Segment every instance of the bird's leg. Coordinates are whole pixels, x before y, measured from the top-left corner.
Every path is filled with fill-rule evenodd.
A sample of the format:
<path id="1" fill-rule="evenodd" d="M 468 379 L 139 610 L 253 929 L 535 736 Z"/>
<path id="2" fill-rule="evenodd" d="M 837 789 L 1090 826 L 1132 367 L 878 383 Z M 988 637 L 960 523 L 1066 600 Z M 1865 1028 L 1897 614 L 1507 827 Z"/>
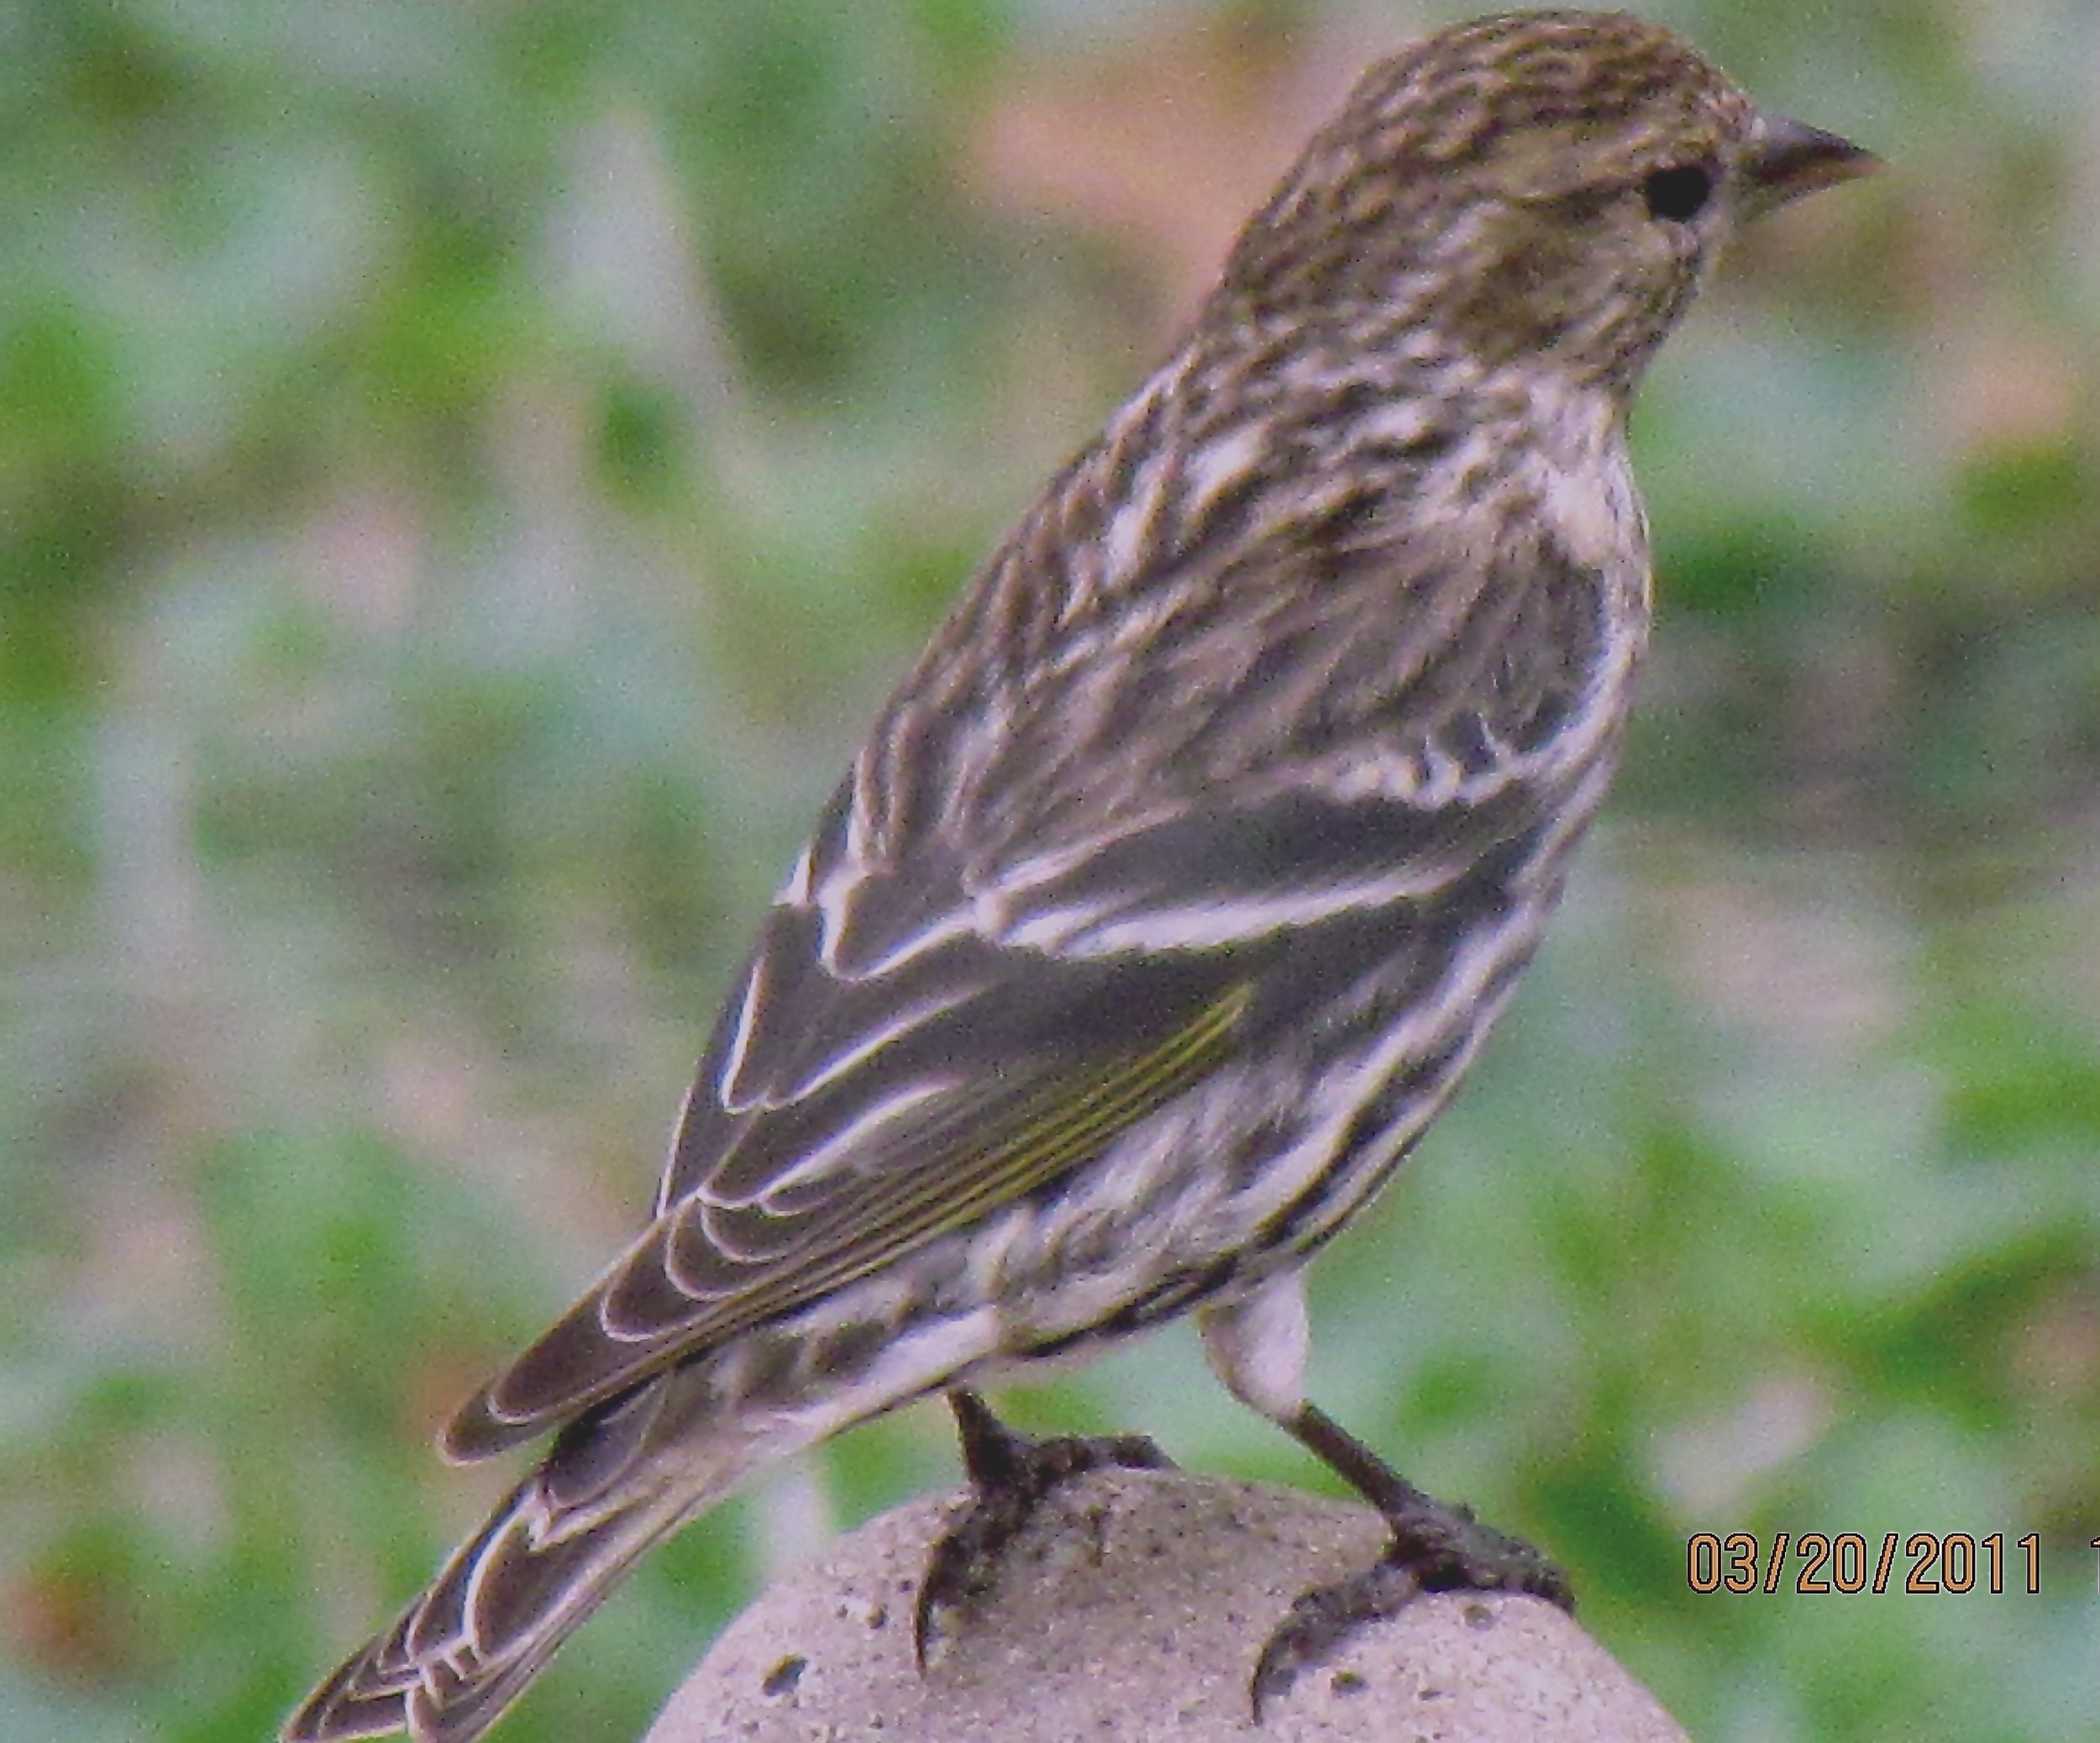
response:
<path id="1" fill-rule="evenodd" d="M 1031 1437 L 1003 1424 L 978 1393 L 958 1389 L 946 1394 L 956 1418 L 972 1498 L 930 1554 L 916 1604 L 915 1648 L 923 1667 L 948 1617 L 991 1590 L 1005 1551 L 1053 1490 L 1077 1475 L 1100 1468 L 1171 1469 L 1173 1463 L 1147 1436 Z"/>
<path id="2" fill-rule="evenodd" d="M 1257 1720 L 1267 1699 L 1286 1690 L 1299 1671 L 1326 1658 L 1359 1624 L 1393 1615 L 1419 1594 L 1461 1590 L 1535 1595 L 1572 1611 L 1573 1595 L 1565 1576 L 1533 1546 L 1481 1524 L 1466 1507 L 1439 1502 L 1412 1485 L 1322 1410 L 1305 1403 L 1280 1425 L 1348 1483 L 1385 1518 L 1393 1538 L 1381 1559 L 1362 1575 L 1301 1594 L 1263 1650 L 1253 1677 L 1252 1696 Z"/>

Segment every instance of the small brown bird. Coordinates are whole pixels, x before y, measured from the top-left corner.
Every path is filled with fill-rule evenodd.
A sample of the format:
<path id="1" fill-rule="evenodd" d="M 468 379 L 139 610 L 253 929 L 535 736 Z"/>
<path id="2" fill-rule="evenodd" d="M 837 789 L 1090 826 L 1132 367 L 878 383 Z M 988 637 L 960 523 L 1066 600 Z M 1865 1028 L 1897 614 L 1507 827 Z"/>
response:
<path id="1" fill-rule="evenodd" d="M 1625 443 L 1629 397 L 1729 237 L 1758 213 L 1870 168 L 1869 155 L 1828 134 L 1763 113 L 1676 36 L 1629 17 L 1546 11 L 1482 20 L 1426 39 L 1372 69 L 1236 241 L 1218 284 L 1168 358 L 1021 519 L 883 712 L 778 897 L 705 1055 L 650 1221 L 580 1304 L 458 1414 L 446 1451 L 474 1460 L 553 1436 L 543 1458 L 394 1625 L 352 1657 L 286 1725 L 305 1743 L 405 1730 L 428 1743 L 478 1737 L 643 1551 L 754 1472 L 849 1425 L 935 1391 L 954 1398 L 983 1501 L 928 1573 L 936 1605 L 1050 1478 L 1097 1457 L 1147 1458 L 1143 1446 L 1026 1442 L 1001 1428 L 969 1389 L 1194 1310 L 1226 1386 L 1338 1470 L 1394 1522 L 1394 1548 L 1367 1579 L 1302 1606 L 1257 1680 L 1285 1679 L 1331 1619 L 1432 1588 L 1566 1588 L 1537 1555 L 1422 1497 L 1305 1399 L 1302 1264 L 1388 1179 L 1446 1102 L 1531 953 L 1611 773 L 1651 616 L 1648 541 Z"/>

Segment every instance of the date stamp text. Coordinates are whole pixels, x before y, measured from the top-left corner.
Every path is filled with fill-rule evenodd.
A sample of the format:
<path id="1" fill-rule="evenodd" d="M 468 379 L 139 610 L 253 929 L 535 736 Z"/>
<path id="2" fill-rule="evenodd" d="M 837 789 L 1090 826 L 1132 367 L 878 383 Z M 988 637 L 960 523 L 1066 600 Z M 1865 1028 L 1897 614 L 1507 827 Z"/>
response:
<path id="1" fill-rule="evenodd" d="M 2002 1532 L 1980 1536 L 1958 1532 L 1887 1533 L 1876 1539 L 1857 1533 L 1696 1533 L 1687 1540 L 1687 1579 L 1693 1593 L 1824 1594 L 1896 1592 L 1919 1595 L 2040 1591 L 2040 1537 L 2034 1532 L 2008 1542 Z"/>

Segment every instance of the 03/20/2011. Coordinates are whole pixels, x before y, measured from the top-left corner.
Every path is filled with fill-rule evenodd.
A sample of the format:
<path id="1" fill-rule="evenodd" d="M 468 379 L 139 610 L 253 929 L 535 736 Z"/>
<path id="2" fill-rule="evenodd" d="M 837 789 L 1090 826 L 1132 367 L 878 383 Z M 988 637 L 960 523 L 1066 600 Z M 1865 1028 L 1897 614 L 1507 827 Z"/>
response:
<path id="1" fill-rule="evenodd" d="M 1695 1533 L 1687 1540 L 1687 1580 L 1694 1593 L 1771 1593 L 1788 1590 L 1801 1595 L 1898 1592 L 1919 1595 L 1982 1592 L 2001 1595 L 2007 1588 L 2008 1543 L 2002 1531 L 1981 1537 L 1961 1532 L 1884 1533 L 1877 1542 L 1862 1533 L 1779 1532 L 1763 1537 L 1755 1533 Z M 2039 1593 L 2040 1538 L 2031 1532 L 2009 1544 L 2014 1589 Z M 1796 1565 L 1788 1580 L 1789 1560 Z"/>

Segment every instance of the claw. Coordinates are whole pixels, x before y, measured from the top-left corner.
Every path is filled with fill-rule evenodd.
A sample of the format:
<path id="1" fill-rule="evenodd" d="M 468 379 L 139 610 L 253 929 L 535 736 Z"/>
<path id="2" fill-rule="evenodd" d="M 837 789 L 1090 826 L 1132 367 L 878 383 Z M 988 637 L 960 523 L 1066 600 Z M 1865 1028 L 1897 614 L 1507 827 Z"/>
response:
<path id="1" fill-rule="evenodd" d="M 1360 1575 L 1301 1594 L 1260 1655 L 1250 1686 L 1252 1715 L 1258 1724 L 1267 1703 L 1287 1691 L 1301 1671 L 1326 1661 L 1363 1624 L 1389 1618 L 1423 1593 L 1473 1591 L 1536 1596 L 1572 1613 L 1574 1598 L 1566 1575 L 1532 1545 L 1481 1524 L 1467 1508 L 1436 1500 L 1409 1483 L 1323 1413 L 1308 1405 L 1289 1426 L 1295 1437 L 1351 1482 L 1383 1514 L 1392 1530 L 1392 1541 L 1378 1562 Z"/>
<path id="2" fill-rule="evenodd" d="M 1287 1692 L 1301 1672 L 1327 1661 L 1360 1626 L 1397 1614 L 1405 1605 L 1424 1593 L 1468 1592 L 1533 1595 L 1572 1612 L 1574 1599 L 1565 1574 L 1531 1545 L 1483 1525 L 1463 1507 L 1446 1505 L 1421 1497 L 1422 1504 L 1393 1521 L 1394 1540 L 1379 1562 L 1360 1575 L 1301 1594 L 1261 1653 L 1249 1688 L 1253 1718 L 1260 1722 L 1267 1703 Z"/>
<path id="3" fill-rule="evenodd" d="M 920 1668 L 928 1666 L 947 1619 L 984 1597 L 995 1587 L 1005 1554 L 1047 1497 L 1061 1484 L 1088 1471 L 1104 1468 L 1172 1469 L 1174 1464 L 1147 1436 L 1033 1438 L 1006 1426 L 975 1393 L 958 1390 L 948 1394 L 958 1422 L 965 1467 L 974 1494 L 929 1556 L 915 1607 L 914 1650 Z"/>

